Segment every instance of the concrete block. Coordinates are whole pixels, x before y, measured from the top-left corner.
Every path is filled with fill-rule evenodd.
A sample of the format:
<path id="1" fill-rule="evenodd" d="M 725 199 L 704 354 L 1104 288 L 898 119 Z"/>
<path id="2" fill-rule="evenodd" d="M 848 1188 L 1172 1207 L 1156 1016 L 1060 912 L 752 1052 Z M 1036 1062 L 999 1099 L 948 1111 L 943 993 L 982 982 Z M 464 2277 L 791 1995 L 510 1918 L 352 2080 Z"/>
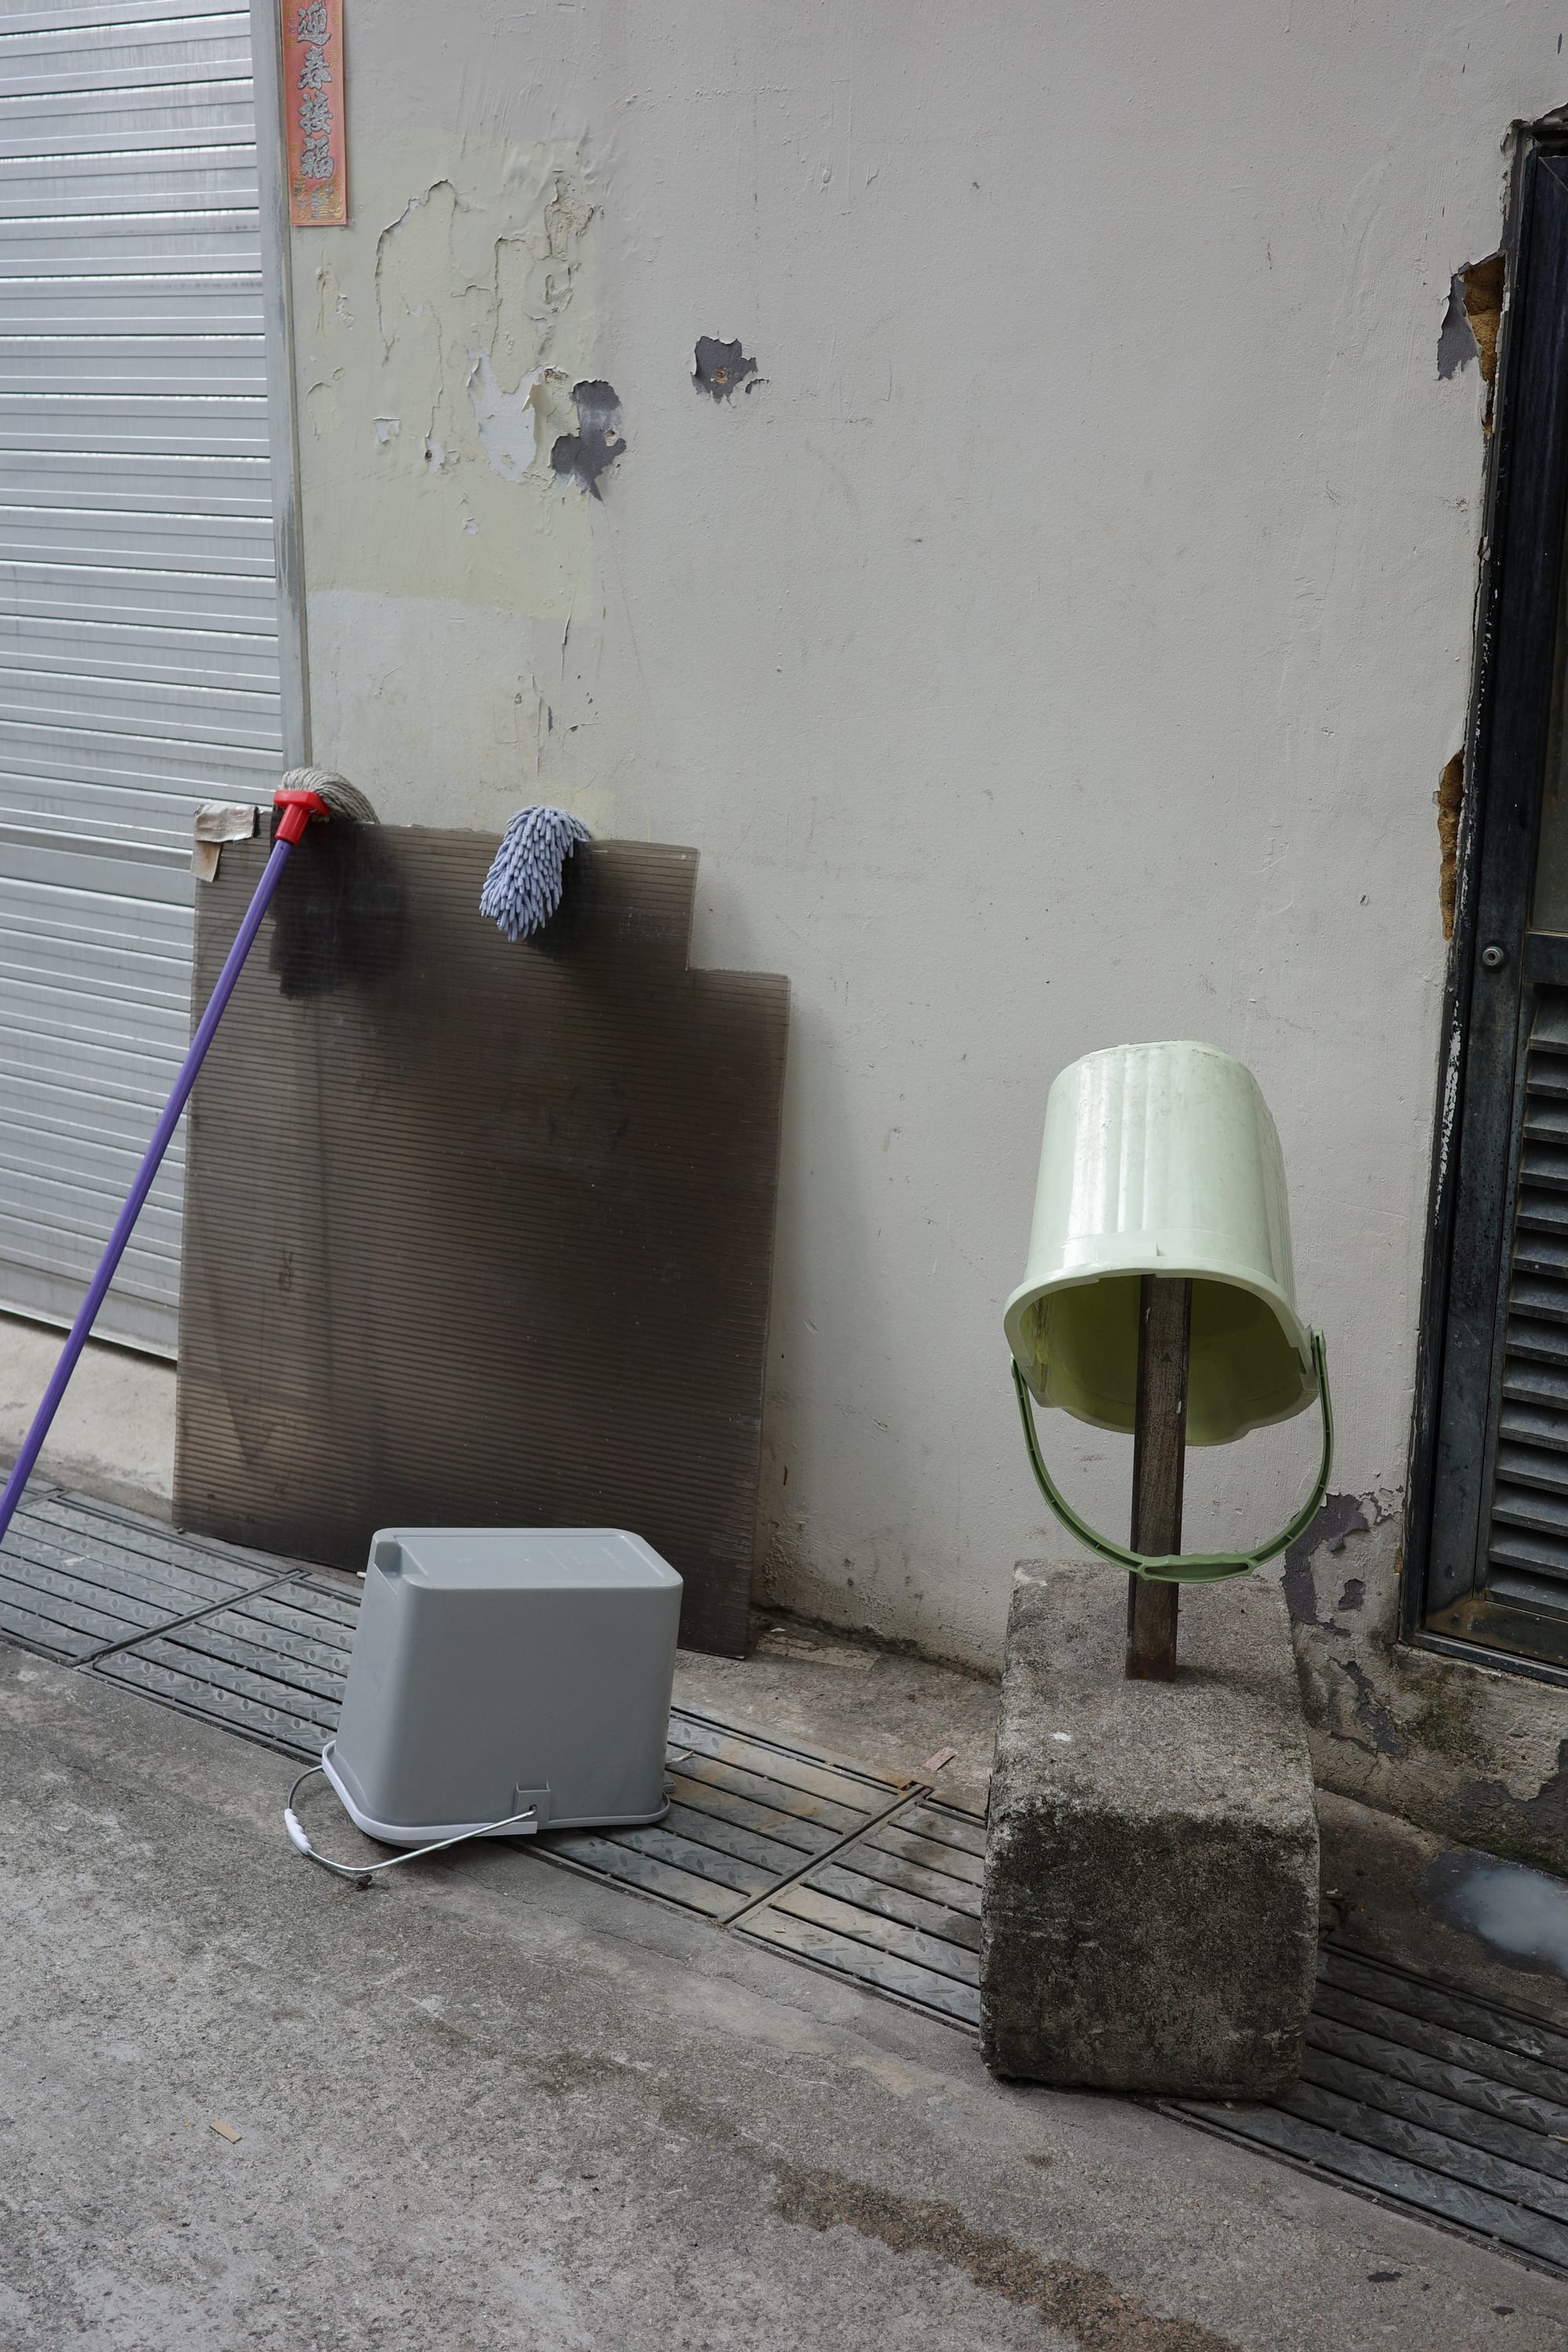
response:
<path id="1" fill-rule="evenodd" d="M 981 2026 L 985 2063 L 998 2074 L 1063 2085 L 1213 2096 L 1271 2096 L 1296 2075 L 1313 1984 L 1319 1908 L 1319 1853 L 1311 1772 L 1285 1605 L 1279 1589 L 1256 1577 L 1182 1591 L 1179 1676 L 1171 1684 L 1124 1680 L 1125 1580 L 1109 1568 L 1063 1564 L 1018 1570 L 1010 1614 L 984 1884 Z"/>

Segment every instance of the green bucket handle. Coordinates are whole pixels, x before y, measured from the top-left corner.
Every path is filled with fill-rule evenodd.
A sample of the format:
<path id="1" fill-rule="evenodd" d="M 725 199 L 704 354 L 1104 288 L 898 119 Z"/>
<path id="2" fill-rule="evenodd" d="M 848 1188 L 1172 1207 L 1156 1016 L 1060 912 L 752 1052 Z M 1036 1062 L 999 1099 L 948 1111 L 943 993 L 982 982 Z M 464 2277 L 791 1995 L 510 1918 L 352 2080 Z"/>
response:
<path id="1" fill-rule="evenodd" d="M 1015 1360 L 1012 1369 L 1030 1463 L 1040 1489 L 1058 1517 L 1079 1541 L 1108 1561 L 1146 1579 L 1165 1582 L 1209 1582 L 1250 1572 L 1293 1544 L 1311 1524 L 1323 1502 L 1331 1468 L 1333 1440 L 1332 1409 L 1327 1372 L 1325 1342 L 1321 1332 L 1311 1332 L 1310 1344 L 1323 1430 L 1323 1444 L 1319 1473 L 1310 1496 L 1281 1532 L 1251 1551 L 1145 1556 L 1102 1536 L 1076 1513 L 1053 1482 L 1041 1454 L 1029 1390 Z"/>

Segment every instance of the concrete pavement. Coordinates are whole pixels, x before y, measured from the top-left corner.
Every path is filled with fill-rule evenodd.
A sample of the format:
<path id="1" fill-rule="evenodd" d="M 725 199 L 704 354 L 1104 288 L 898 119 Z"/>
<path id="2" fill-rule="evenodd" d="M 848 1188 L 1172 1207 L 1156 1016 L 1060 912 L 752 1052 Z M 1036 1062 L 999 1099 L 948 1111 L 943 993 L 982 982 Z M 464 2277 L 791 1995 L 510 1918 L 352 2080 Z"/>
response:
<path id="1" fill-rule="evenodd" d="M 997 2086 L 970 2038 L 675 1914 L 506 1848 L 415 1864 L 362 1894 L 301 1864 L 281 1833 L 288 1760 L 16 1650 L 0 1645 L 0 2343 L 31 2351 L 227 2352 L 227 2347 L 463 2352 L 1011 2352 L 1011 2347 L 1081 2347 L 1088 2352 L 1548 2351 L 1568 2332 L 1568 2285 L 1121 2101 Z M 355 1843 L 318 1799 L 311 1811 L 332 1852 Z"/>

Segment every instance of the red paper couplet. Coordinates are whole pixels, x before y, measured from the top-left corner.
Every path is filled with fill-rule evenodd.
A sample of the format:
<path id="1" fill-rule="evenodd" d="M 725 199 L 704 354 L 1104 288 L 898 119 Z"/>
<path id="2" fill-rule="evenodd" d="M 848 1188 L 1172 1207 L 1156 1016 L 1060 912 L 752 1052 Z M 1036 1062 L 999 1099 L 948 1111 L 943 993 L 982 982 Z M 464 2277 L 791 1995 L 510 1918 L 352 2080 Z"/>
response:
<path id="1" fill-rule="evenodd" d="M 283 97 L 292 226 L 340 226 L 347 224 L 346 118 L 342 0 L 283 0 Z"/>

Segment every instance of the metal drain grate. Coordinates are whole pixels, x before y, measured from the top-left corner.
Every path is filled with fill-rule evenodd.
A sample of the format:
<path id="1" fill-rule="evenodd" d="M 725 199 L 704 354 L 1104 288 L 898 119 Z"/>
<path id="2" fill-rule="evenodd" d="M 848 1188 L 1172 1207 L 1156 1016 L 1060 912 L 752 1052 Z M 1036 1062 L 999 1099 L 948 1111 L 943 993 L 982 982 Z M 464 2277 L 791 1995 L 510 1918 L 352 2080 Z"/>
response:
<path id="1" fill-rule="evenodd" d="M 360 1596 L 356 1583 L 314 1574 L 296 1576 L 118 1650 L 89 1670 L 173 1706 L 313 1762 L 337 1727 Z"/>
<path id="2" fill-rule="evenodd" d="M 669 1726 L 668 1816 L 650 1829 L 548 1834 L 521 1850 L 704 1916 L 755 1943 L 972 2032 L 978 2027 L 984 1822 L 936 1799 L 924 1782 L 887 1778 L 677 1709 Z M 1274 2105 L 1165 2101 L 1168 2113 L 1568 2273 L 1568 2033 L 1340 1946 L 1324 1947 L 1302 2080 Z M 0 1550 L 0 1633 L 292 1756 L 313 1761 L 337 1725 L 360 1597 L 356 1582 L 177 1534 L 146 1517 L 58 1490 L 33 1490 Z"/>
<path id="3" fill-rule="evenodd" d="M 775 1743 L 678 1710 L 670 1719 L 667 1782 L 672 1803 L 663 1822 L 651 1827 L 592 1832 L 566 1832 L 542 1836 L 532 1850 L 725 1923 L 824 1855 L 838 1848 L 906 1798 L 911 1785 L 833 1765 Z"/>
<path id="4" fill-rule="evenodd" d="M 1170 2111 L 1485 2239 L 1568 2272 L 1568 2037 L 1537 2021 L 1337 1945 L 1323 1947 L 1302 2080 L 1275 2105 L 1172 2102 Z"/>
<path id="5" fill-rule="evenodd" d="M 889 1779 L 678 1709 L 670 1720 L 668 1815 L 656 1827 L 596 1834 L 563 1832 L 522 1843 L 521 1851 L 700 1914 L 758 1944 L 973 2032 L 978 2026 L 984 1822 L 936 1799 L 925 1782 Z M 1559 2272 L 1568 2273 L 1568 2033 L 1340 1946 L 1324 1946 L 1301 2082 L 1275 2105 L 1163 2101 L 1166 2112 Z M 310 1761 L 337 1726 L 360 1596 L 356 1582 L 173 1532 L 158 1521 L 60 1490 L 33 1489 L 0 1551 L 0 1633 L 158 1701 Z"/>
<path id="6" fill-rule="evenodd" d="M 292 1573 L 286 1563 L 177 1536 L 167 1526 L 137 1513 L 35 1485 L 17 1511 L 0 1552 L 0 1634 L 63 1660 L 81 1664 L 144 1634 L 276 1582 Z"/>
<path id="7" fill-rule="evenodd" d="M 985 1832 L 978 1820 L 921 1796 L 906 1804 L 747 1913 L 741 1933 L 968 2027 L 978 2028 L 981 1889 Z"/>
<path id="8" fill-rule="evenodd" d="M 527 1850 L 740 1929 L 753 1940 L 972 2029 L 977 2022 L 983 1824 L 931 1800 L 924 1782 L 882 1777 L 677 1709 L 669 1724 L 668 1815 L 647 1829 L 547 1834 Z M 33 1492 L 0 1554 L 0 1631 L 165 1705 L 310 1761 L 337 1727 L 360 1597 L 358 1584 L 174 1534 L 156 1521 L 59 1492 Z"/>

